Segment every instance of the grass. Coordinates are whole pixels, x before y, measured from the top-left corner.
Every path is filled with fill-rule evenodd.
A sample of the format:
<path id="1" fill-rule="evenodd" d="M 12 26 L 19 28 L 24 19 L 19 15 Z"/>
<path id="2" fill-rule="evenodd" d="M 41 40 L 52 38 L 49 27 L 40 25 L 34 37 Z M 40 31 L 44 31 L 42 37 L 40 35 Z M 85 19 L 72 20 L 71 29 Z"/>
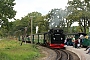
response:
<path id="1" fill-rule="evenodd" d="M 41 56 L 40 51 L 39 53 L 40 49 L 38 49 L 36 45 L 30 44 L 24 44 L 24 42 L 22 46 L 20 46 L 20 42 L 15 40 L 1 40 L 0 43 L 0 60 L 37 60 L 37 58 Z"/>

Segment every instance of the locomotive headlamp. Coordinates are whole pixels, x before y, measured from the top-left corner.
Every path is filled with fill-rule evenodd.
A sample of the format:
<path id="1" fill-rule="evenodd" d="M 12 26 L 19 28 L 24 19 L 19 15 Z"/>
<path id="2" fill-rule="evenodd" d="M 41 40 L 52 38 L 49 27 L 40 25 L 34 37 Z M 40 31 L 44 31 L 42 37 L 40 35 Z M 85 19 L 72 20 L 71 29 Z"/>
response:
<path id="1" fill-rule="evenodd" d="M 53 38 L 54 40 L 56 39 L 54 38 Z"/>
<path id="2" fill-rule="evenodd" d="M 63 38 L 60 39 L 63 40 Z"/>

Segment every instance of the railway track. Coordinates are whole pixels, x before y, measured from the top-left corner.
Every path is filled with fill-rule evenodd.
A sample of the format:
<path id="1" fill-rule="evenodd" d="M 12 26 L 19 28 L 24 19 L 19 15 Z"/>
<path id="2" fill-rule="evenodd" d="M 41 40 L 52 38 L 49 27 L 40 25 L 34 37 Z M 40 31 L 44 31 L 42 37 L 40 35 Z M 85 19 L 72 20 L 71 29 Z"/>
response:
<path id="1" fill-rule="evenodd" d="M 51 48 L 45 46 L 42 46 L 42 47 L 45 47 L 48 48 L 47 50 L 44 51 L 48 51 L 49 55 L 48 57 L 50 58 L 48 60 L 80 60 L 80 58 L 78 57 L 78 55 L 68 50 L 65 49 L 51 49 Z M 51 51 L 48 51 L 48 49 L 53 50 L 53 53 L 55 51 L 56 54 L 55 55 L 54 54 L 52 54 L 52 52 Z M 55 57 L 55 58 L 52 59 L 52 57 Z M 54 56 L 53 55 L 54 55 Z M 55 56 L 56 56 L 56 57 Z"/>
<path id="2" fill-rule="evenodd" d="M 70 51 L 62 49 L 54 49 L 54 51 L 55 51 L 57 55 L 56 60 L 80 60 L 80 58 L 74 53 Z"/>

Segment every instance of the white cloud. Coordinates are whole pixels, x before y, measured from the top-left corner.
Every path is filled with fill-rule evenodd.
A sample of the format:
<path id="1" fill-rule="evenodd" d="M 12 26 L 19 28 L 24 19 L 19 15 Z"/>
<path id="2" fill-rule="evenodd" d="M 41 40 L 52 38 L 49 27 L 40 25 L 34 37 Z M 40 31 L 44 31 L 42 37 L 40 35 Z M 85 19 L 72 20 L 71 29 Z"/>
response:
<path id="1" fill-rule="evenodd" d="M 69 0 L 15 0 L 16 5 L 15 5 L 14 9 L 17 11 L 16 18 L 17 18 L 21 19 L 20 18 L 25 16 L 23 15 L 26 15 L 31 12 L 37 11 L 43 14 L 44 15 L 48 13 L 50 11 L 52 10 L 50 9 L 59 8 L 65 9 L 66 4 L 67 6 L 67 1 Z"/>

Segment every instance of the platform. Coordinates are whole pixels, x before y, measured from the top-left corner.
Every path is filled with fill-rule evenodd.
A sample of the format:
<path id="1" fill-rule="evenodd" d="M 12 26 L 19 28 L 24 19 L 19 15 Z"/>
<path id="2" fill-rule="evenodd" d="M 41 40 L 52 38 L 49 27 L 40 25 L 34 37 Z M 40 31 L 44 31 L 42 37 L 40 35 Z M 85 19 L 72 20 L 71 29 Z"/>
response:
<path id="1" fill-rule="evenodd" d="M 72 46 L 65 46 L 67 50 L 71 51 L 75 53 L 79 56 L 80 60 L 90 60 L 90 54 L 85 54 L 88 52 L 83 50 L 85 50 L 85 48 L 78 48 L 80 49 L 75 48 Z"/>

